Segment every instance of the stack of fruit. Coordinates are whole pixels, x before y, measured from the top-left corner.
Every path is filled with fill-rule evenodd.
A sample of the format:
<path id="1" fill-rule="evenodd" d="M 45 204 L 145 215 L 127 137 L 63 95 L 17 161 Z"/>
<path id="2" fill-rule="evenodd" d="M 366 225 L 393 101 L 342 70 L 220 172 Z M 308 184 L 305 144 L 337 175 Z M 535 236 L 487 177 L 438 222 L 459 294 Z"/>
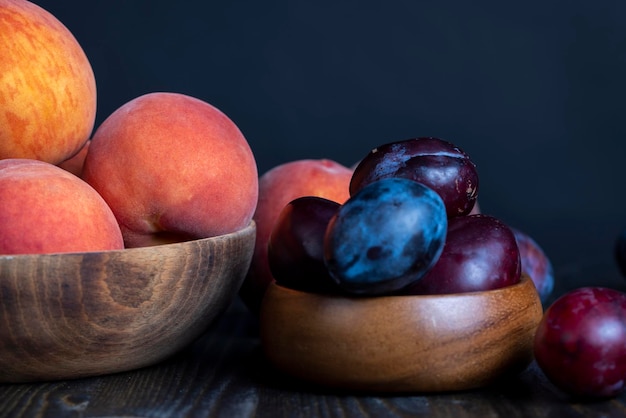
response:
<path id="1" fill-rule="evenodd" d="M 530 236 L 492 216 L 481 214 L 477 207 L 478 179 L 476 168 L 465 152 L 451 143 L 435 138 L 418 138 L 381 145 L 367 154 L 352 171 L 328 161 L 309 160 L 289 163 L 269 171 L 261 180 L 260 198 L 255 218 L 259 227 L 270 232 L 257 236 L 257 253 L 242 291 L 243 299 L 258 313 L 266 286 L 273 281 L 282 286 L 300 291 L 354 298 L 385 295 L 429 295 L 471 292 L 502 288 L 517 283 L 522 272 L 530 276 L 543 302 L 551 295 L 554 283 L 552 265 L 544 252 Z M 577 289 L 559 298 L 546 312 L 535 335 L 534 351 L 538 364 L 553 383 L 567 392 L 581 397 L 612 397 L 623 391 L 626 374 L 626 296 L 615 290 L 593 287 Z M 323 176 L 297 175 L 303 166 L 308 169 L 333 166 L 335 174 Z M 287 193 L 280 184 L 292 184 Z M 293 199 L 284 204 L 286 194 Z M 348 193 L 335 192 L 345 187 Z"/>
<path id="2" fill-rule="evenodd" d="M 268 171 L 260 180 L 260 198 L 254 218 L 259 229 L 255 258 L 241 294 L 252 310 L 258 310 L 265 286 L 275 280 L 280 284 L 300 290 L 361 295 L 402 294 L 442 294 L 497 289 L 519 281 L 522 270 L 531 276 L 544 300 L 549 296 L 554 281 L 550 261 L 534 240 L 520 230 L 511 228 L 495 217 L 477 213 L 478 177 L 476 167 L 467 154 L 456 145 L 438 138 L 426 137 L 388 143 L 370 151 L 353 170 L 328 160 L 306 160 L 290 162 Z"/>
<path id="3" fill-rule="evenodd" d="M 513 232 L 496 218 L 480 214 L 470 215 L 478 194 L 478 178 L 476 167 L 465 153 L 453 144 L 437 138 L 418 138 L 384 145 L 372 150 L 355 168 L 350 184 L 350 198 L 341 205 L 333 201 L 304 197 L 290 203 L 282 212 L 269 239 L 268 252 L 269 265 L 274 277 L 279 284 L 296 288 L 314 290 L 318 284 L 324 289 L 336 286 L 337 291 L 363 295 L 447 293 L 496 289 L 518 282 L 521 272 L 521 261 Z M 322 255 L 317 260 L 317 268 L 308 267 L 316 255 Z M 322 273 L 314 278 L 312 272 Z"/>
<path id="4" fill-rule="evenodd" d="M 204 238 L 237 231 L 249 225 L 256 206 L 258 193 L 258 176 L 255 158 L 245 138 L 236 125 L 222 111 L 199 99 L 178 93 L 152 92 L 133 99 L 112 113 L 91 136 L 96 117 L 96 82 L 89 60 L 73 34 L 49 12 L 25 0 L 0 0 L 0 180 L 0 254 L 30 254 L 99 251 L 145 246 Z"/>
<path id="5" fill-rule="evenodd" d="M 223 112 L 200 99 L 177 93 L 153 92 L 136 98 L 119 107 L 93 133 L 96 111 L 96 82 L 89 60 L 72 33 L 50 13 L 25 0 L 0 0 L 0 217 L 0 251 L 1 255 L 99 251 L 170 243 L 225 234 L 243 229 L 254 219 L 258 228 L 252 265 L 240 293 L 252 311 L 258 314 L 266 287 L 273 282 L 299 290 L 353 297 L 458 293 L 501 289 L 519 282 L 522 271 L 530 276 L 544 302 L 551 293 L 554 279 L 550 261 L 532 237 L 477 209 L 478 179 L 475 165 L 459 147 L 437 138 L 420 138 L 383 145 L 368 153 L 353 170 L 329 160 L 301 160 L 278 166 L 259 178 L 254 156 L 242 132 Z M 611 289 L 582 288 L 561 297 L 546 312 L 535 338 L 535 356 L 550 379 L 563 389 L 582 396 L 614 396 L 623 390 L 626 379 L 626 295 Z"/>

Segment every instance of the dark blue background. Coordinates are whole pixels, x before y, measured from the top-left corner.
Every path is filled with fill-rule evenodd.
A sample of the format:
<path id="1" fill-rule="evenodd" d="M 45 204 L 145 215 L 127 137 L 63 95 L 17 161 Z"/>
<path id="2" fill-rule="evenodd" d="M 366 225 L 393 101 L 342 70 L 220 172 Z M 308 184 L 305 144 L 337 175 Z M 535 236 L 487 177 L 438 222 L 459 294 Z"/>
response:
<path id="1" fill-rule="evenodd" d="M 578 263 L 612 262 L 614 241 L 626 220 L 626 199 L 623 182 L 626 128 L 623 121 L 626 87 L 626 1 L 540 1 L 512 2 L 490 1 L 277 1 L 135 1 L 65 0 L 35 2 L 55 14 L 70 29 L 83 46 L 94 68 L 99 90 L 98 124 L 117 107 L 139 95 L 154 91 L 174 91 L 194 95 L 220 108 L 240 126 L 256 155 L 260 173 L 291 159 L 328 157 L 350 166 L 378 144 L 418 136 L 441 136 L 466 150 L 477 164 L 481 181 L 479 199 L 482 209 L 531 234 L 551 257 L 558 274 Z"/>

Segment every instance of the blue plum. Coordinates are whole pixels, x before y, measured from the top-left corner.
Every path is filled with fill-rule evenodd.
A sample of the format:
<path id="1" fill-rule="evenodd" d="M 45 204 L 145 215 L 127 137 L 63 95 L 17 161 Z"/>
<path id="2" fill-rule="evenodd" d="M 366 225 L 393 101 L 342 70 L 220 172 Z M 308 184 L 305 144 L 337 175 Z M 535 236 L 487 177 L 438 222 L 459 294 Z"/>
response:
<path id="1" fill-rule="evenodd" d="M 475 165 L 465 152 L 450 142 L 435 137 L 419 137 L 390 143 L 379 146 L 369 152 L 355 168 L 350 185 L 351 194 L 370 183 L 384 178 L 395 177 L 405 178 L 419 182 L 429 187 L 438 193 L 445 203 L 448 218 L 466 215 L 470 213 L 476 201 L 478 193 L 478 173 Z"/>
<path id="2" fill-rule="evenodd" d="M 438 259 L 443 249 L 448 223 L 445 206 L 440 196 L 430 188 L 416 181 L 400 178 L 386 178 L 364 186 L 346 201 L 329 223 L 324 240 L 324 256 L 326 265 L 330 274 L 344 290 L 352 294 L 373 295 L 392 293 L 420 279 Z"/>

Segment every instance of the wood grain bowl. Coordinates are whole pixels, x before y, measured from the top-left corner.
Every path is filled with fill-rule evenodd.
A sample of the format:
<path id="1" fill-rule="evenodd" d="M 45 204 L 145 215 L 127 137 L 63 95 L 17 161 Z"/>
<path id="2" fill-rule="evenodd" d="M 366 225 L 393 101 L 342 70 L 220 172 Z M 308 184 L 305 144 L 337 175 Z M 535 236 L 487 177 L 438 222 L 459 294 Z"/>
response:
<path id="1" fill-rule="evenodd" d="M 350 298 L 301 292 L 272 284 L 265 295 L 260 315 L 260 331 L 263 350 L 270 363 L 288 375 L 326 387 L 362 391 L 389 392 L 439 392 L 467 390 L 485 386 L 508 374 L 521 371 L 532 362 L 534 334 L 543 314 L 542 306 L 536 289 L 529 277 L 524 275 L 518 284 L 491 291 L 447 295 Z"/>
<path id="2" fill-rule="evenodd" d="M 0 256 L 0 382 L 19 382 L 67 379 L 125 371 L 153 364 L 173 354 L 197 338 L 230 303 L 236 295 L 248 269 L 254 247 L 255 225 L 252 223 L 241 231 L 217 237 L 159 246 L 100 252 L 35 255 Z"/>

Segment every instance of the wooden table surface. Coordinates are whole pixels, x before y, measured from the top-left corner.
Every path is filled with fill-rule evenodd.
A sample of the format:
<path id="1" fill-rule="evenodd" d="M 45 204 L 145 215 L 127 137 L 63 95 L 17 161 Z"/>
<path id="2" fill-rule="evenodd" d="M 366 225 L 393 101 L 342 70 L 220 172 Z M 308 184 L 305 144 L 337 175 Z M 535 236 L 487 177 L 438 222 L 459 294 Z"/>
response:
<path id="1" fill-rule="evenodd" d="M 457 393 L 384 395 L 334 392 L 296 382 L 274 371 L 265 361 L 260 349 L 256 320 L 236 298 L 232 305 L 200 339 L 175 356 L 161 363 L 144 369 L 111 375 L 74 380 L 28 384 L 0 384 L 0 417 L 269 417 L 450 417 L 508 417 L 626 417 L 626 395 L 597 402 L 583 402 L 569 397 L 552 386 L 534 363 L 515 378 L 484 389 Z M 584 285 L 601 285 L 626 290 L 626 284 L 613 266 L 588 264 L 583 267 L 563 268 L 557 275 L 557 285 L 552 299 L 570 289 Z"/>

